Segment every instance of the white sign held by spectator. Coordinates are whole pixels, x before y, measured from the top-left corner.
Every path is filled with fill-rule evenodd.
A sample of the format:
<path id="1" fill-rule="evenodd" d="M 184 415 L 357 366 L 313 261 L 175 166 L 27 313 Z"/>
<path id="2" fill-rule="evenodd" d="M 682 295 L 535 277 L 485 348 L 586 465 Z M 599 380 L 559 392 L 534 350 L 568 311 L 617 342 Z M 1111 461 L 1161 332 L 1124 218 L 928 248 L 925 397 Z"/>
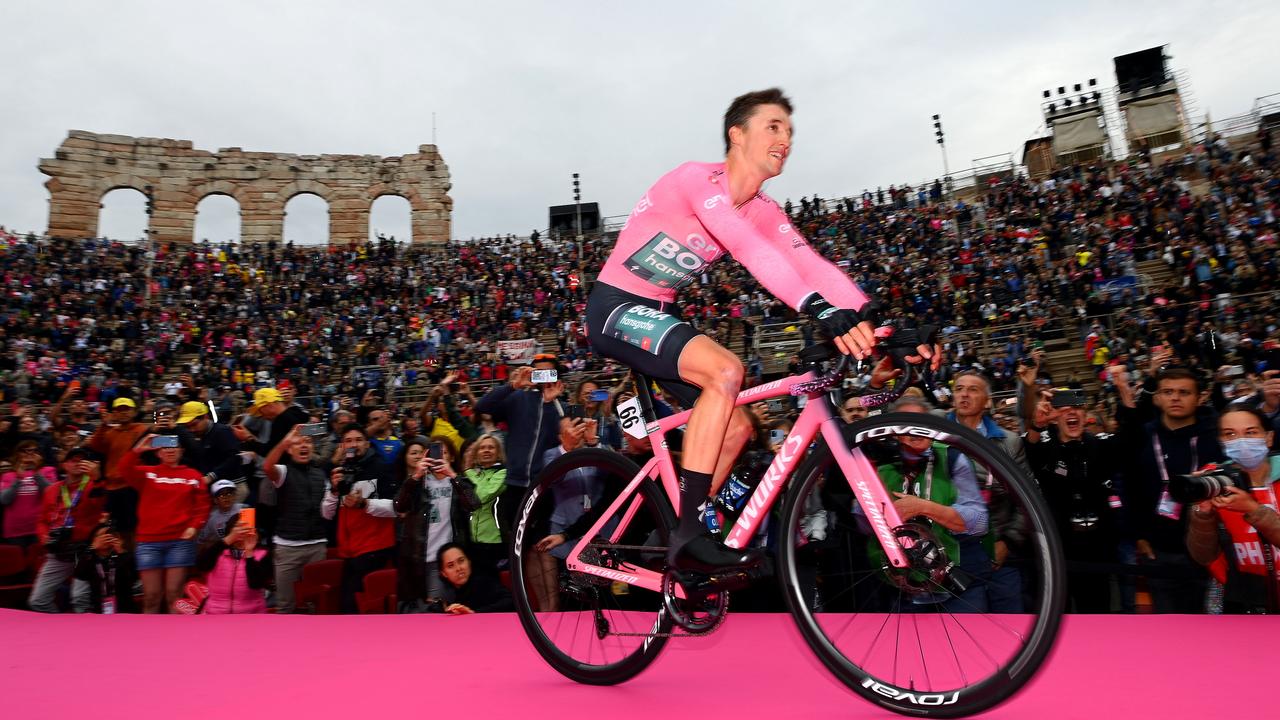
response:
<path id="1" fill-rule="evenodd" d="M 536 340 L 532 338 L 516 340 L 501 340 L 497 342 L 497 349 L 505 362 L 509 364 L 531 364 L 536 348 Z"/>

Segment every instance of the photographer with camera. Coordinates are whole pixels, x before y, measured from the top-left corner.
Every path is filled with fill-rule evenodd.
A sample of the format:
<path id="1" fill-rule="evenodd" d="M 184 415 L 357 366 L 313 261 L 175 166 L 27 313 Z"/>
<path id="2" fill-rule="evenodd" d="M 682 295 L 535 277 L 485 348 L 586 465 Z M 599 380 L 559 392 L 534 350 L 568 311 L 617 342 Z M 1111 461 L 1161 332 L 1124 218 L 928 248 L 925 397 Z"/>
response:
<path id="1" fill-rule="evenodd" d="M 315 453 L 313 437 L 301 433 L 304 426 L 295 426 L 268 454 L 263 463 L 263 471 L 276 490 L 277 496 L 275 534 L 272 540 L 274 573 L 276 589 L 275 604 L 278 613 L 292 613 L 295 609 L 296 596 L 294 587 L 306 565 L 326 559 L 328 522 L 320 510 L 329 483 L 321 458 Z"/>
<path id="2" fill-rule="evenodd" d="M 1224 586 L 1223 611 L 1229 613 L 1280 613 L 1280 577 L 1276 570 L 1276 557 L 1280 549 L 1280 517 L 1277 513 L 1277 494 L 1280 490 L 1280 458 L 1268 455 L 1274 436 L 1267 418 L 1261 411 L 1247 408 L 1229 408 L 1219 418 L 1218 429 L 1223 451 L 1232 464 L 1176 479 L 1171 484 L 1171 494 L 1192 506 L 1185 544 L 1192 559 L 1209 569 L 1212 575 Z"/>
<path id="3" fill-rule="evenodd" d="M 559 399 L 564 390 L 564 384 L 558 379 L 559 365 L 555 355 L 539 354 L 534 356 L 532 365 L 514 368 L 508 383 L 495 387 L 476 403 L 475 413 L 491 415 L 495 421 L 505 421 L 509 427 L 506 442 L 508 465 L 506 480 L 509 489 L 500 495 L 497 504 L 497 515 L 501 530 L 506 537 L 512 532 L 517 509 L 532 478 L 542 469 L 545 450 L 555 447 L 559 432 L 560 418 L 567 414 Z"/>
<path id="4" fill-rule="evenodd" d="M 1068 564 L 1067 587 L 1072 611 L 1079 613 L 1106 613 L 1111 609 L 1110 575 L 1104 572 L 1090 571 L 1088 563 L 1117 563 L 1121 524 L 1119 496 L 1112 480 L 1114 461 L 1121 449 L 1114 435 L 1086 433 L 1086 397 L 1083 389 L 1064 387 L 1045 393 L 1050 397 L 1039 402 L 1026 420 L 1027 432 L 1022 436 L 1029 465 L 1044 494 L 1059 530 Z"/>
<path id="5" fill-rule="evenodd" d="M 362 589 L 364 575 L 382 568 L 394 559 L 396 511 L 393 504 L 397 488 L 394 479 L 394 468 L 385 464 L 371 447 L 365 429 L 353 424 L 342 432 L 343 462 L 330 474 L 330 487 L 326 487 L 321 507 L 325 519 L 338 519 L 338 556 L 344 559 L 341 593 L 341 611 L 347 615 L 359 612 L 354 594 Z"/>
<path id="6" fill-rule="evenodd" d="M 44 490 L 41 508 L 37 521 L 37 534 L 48 552 L 28 598 L 28 606 L 37 612 L 58 613 L 56 595 L 63 583 L 74 574 L 77 549 L 86 544 L 103 513 L 106 498 L 101 485 L 102 477 L 100 460 L 96 454 L 86 448 L 77 448 L 68 452 L 60 467 L 64 479 L 53 483 Z M 71 592 L 72 607 L 77 612 L 87 612 L 90 607 L 89 587 L 83 583 L 74 583 Z"/>
<path id="7" fill-rule="evenodd" d="M 1157 348 L 1152 351 L 1151 368 L 1156 375 L 1143 386 L 1141 402 L 1135 395 L 1124 366 L 1113 366 L 1110 372 L 1120 399 L 1117 415 L 1122 456 L 1127 461 L 1122 499 L 1140 567 L 1154 571 L 1146 579 L 1156 613 L 1203 613 L 1208 576 L 1188 555 L 1185 542 L 1189 512 L 1170 493 L 1171 478 L 1189 473 L 1206 464 L 1219 462 L 1223 456 L 1210 408 L 1201 409 L 1206 396 L 1198 376 L 1186 368 L 1167 365 L 1173 355 L 1165 348 Z M 1152 408 L 1158 413 L 1155 420 L 1148 419 Z"/>
<path id="8" fill-rule="evenodd" d="M 143 584 L 145 614 L 159 613 L 179 598 L 189 569 L 195 562 L 195 537 L 210 513 L 210 498 L 203 475 L 197 469 L 181 464 L 182 452 L 176 435 L 147 434 L 122 461 L 120 470 L 125 481 L 139 492 L 136 560 Z M 154 451 L 160 464 L 141 465 L 141 455 Z"/>

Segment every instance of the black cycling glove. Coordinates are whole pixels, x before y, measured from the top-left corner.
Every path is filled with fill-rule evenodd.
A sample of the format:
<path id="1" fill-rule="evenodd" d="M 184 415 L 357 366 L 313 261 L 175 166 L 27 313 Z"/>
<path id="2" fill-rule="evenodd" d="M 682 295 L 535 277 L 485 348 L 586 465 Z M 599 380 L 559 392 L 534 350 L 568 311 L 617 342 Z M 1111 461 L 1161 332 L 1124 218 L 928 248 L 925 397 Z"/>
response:
<path id="1" fill-rule="evenodd" d="M 855 310 L 837 308 L 817 293 L 812 293 L 802 304 L 800 309 L 818 322 L 823 331 L 832 339 L 845 335 L 863 321 L 862 316 Z"/>

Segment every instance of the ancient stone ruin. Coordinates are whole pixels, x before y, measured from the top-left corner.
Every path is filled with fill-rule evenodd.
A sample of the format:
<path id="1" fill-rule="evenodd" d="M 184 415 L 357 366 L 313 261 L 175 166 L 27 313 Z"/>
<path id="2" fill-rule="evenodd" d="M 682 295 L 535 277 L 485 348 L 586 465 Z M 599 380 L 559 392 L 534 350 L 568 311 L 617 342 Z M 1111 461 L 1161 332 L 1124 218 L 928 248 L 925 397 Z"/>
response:
<path id="1" fill-rule="evenodd" d="M 283 241 L 285 204 L 297 194 L 312 193 L 329 203 L 330 244 L 358 243 L 367 240 L 371 205 L 381 195 L 403 196 L 410 204 L 413 241 L 420 243 L 444 243 L 450 238 L 451 186 L 449 170 L 434 145 L 421 145 L 417 153 L 396 157 L 361 155 L 306 155 L 248 152 L 234 146 L 213 152 L 193 148 L 191 141 L 101 134 L 72 130 L 51 159 L 42 159 L 38 168 L 51 179 L 45 183 L 51 194 L 48 234 L 55 237 L 78 238 L 96 237 L 102 196 L 117 188 L 134 188 L 149 198 L 148 230 L 154 242 L 192 243 L 197 205 L 206 195 L 223 194 L 236 199 L 240 207 L 243 243 Z"/>

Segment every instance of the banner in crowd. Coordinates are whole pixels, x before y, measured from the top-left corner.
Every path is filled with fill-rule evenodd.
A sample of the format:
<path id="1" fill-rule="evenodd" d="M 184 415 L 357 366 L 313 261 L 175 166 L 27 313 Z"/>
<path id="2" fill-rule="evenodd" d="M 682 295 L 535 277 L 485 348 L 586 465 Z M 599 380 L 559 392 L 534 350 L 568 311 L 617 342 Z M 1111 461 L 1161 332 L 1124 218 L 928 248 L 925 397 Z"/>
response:
<path id="1" fill-rule="evenodd" d="M 1137 282 L 1137 278 L 1133 276 L 1120 276 L 1098 284 L 1094 286 L 1098 291 L 1110 297 L 1114 297 L 1123 294 L 1126 290 L 1130 290 L 1136 293 L 1138 291 Z"/>
<path id="2" fill-rule="evenodd" d="M 497 342 L 497 350 L 505 362 L 509 364 L 530 364 L 536 351 L 536 341 L 533 337 L 516 340 L 501 340 Z"/>

